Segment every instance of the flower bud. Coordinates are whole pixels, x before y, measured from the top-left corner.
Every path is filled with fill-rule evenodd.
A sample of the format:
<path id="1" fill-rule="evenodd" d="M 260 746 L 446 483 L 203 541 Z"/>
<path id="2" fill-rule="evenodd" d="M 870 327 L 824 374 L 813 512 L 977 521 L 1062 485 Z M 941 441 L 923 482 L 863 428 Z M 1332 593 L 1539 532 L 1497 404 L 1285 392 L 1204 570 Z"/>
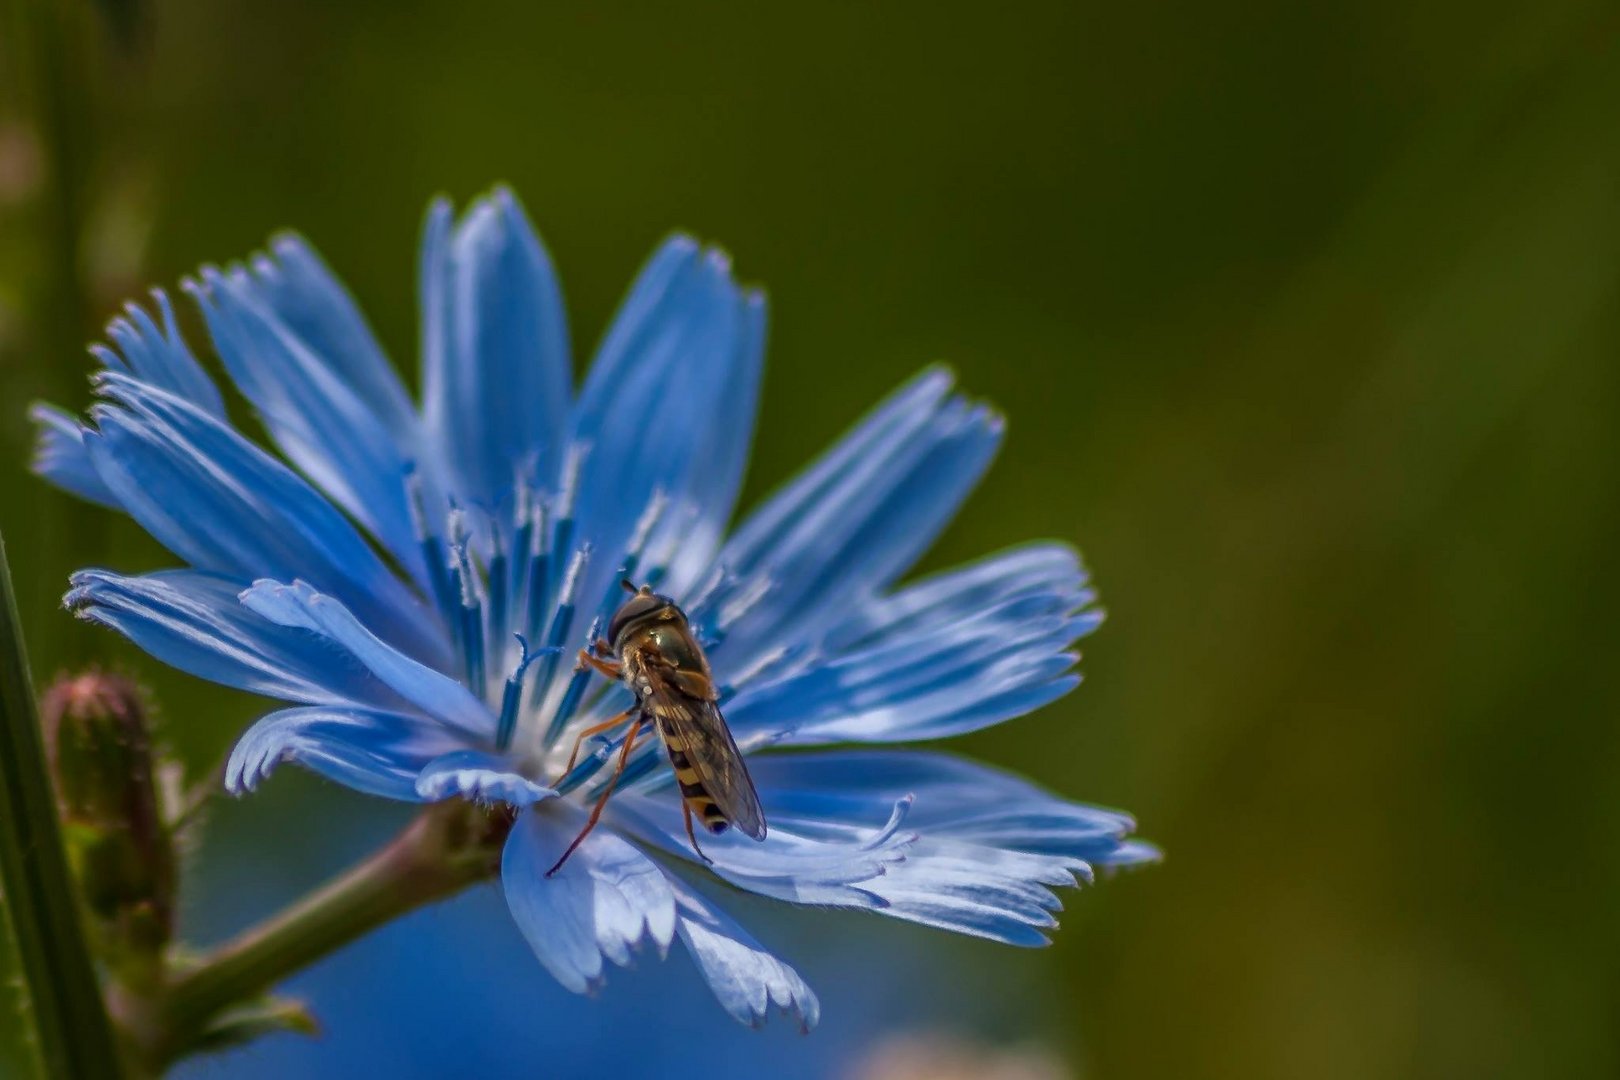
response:
<path id="1" fill-rule="evenodd" d="M 128 678 L 94 671 L 57 680 L 42 697 L 41 714 L 67 844 L 87 907 L 102 934 L 108 960 L 117 966 L 143 958 L 154 960 L 170 937 L 175 871 L 172 837 L 162 818 L 154 781 L 153 751 L 145 704 L 139 688 Z"/>

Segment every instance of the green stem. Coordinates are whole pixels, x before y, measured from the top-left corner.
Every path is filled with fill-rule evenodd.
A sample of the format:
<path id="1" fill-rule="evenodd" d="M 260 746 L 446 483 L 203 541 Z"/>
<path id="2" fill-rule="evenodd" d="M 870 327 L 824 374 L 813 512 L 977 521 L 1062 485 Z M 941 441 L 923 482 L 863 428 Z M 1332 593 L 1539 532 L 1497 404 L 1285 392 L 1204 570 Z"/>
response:
<path id="1" fill-rule="evenodd" d="M 85 937 L 78 898 L 60 836 L 57 814 L 4 547 L 0 538 L 0 877 L 29 996 L 39 1055 L 47 1075 L 73 1080 L 124 1076 L 116 1038 L 107 1017 Z"/>
<path id="2" fill-rule="evenodd" d="M 289 975 L 397 917 L 423 905 L 451 895 L 494 874 L 511 816 L 456 801 L 431 806 L 383 848 L 282 912 L 226 942 L 177 979 L 149 1020 L 130 1014 L 121 1018 L 154 1062 L 164 1062 L 185 1053 L 200 1041 L 212 1020 L 231 1007 L 256 998 Z"/>

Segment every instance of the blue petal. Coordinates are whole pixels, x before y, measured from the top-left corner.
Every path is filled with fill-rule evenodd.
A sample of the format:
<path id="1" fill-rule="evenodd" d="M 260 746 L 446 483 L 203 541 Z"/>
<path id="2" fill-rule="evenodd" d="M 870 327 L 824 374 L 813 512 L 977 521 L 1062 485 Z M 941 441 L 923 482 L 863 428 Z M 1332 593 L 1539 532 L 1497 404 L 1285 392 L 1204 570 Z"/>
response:
<path id="1" fill-rule="evenodd" d="M 32 468 L 35 473 L 60 488 L 89 501 L 113 509 L 120 509 L 117 499 L 102 481 L 94 466 L 85 443 L 83 429 L 76 419 L 58 408 L 45 404 L 35 404 L 28 413 L 39 429 Z"/>
<path id="2" fill-rule="evenodd" d="M 404 445 L 411 445 L 416 433 L 416 415 L 407 392 L 351 296 L 313 248 L 300 236 L 285 233 L 272 240 L 270 256 L 258 256 L 251 261 L 251 286 L 262 304 L 361 400 L 375 418 Z"/>
<path id="3" fill-rule="evenodd" d="M 329 779 L 366 794 L 410 802 L 423 802 L 416 789 L 416 780 L 424 765 L 455 745 L 454 737 L 442 727 L 418 718 L 370 710 L 311 707 L 282 710 L 262 718 L 239 740 L 227 761 L 225 787 L 236 795 L 253 789 L 283 761 L 294 761 Z"/>
<path id="4" fill-rule="evenodd" d="M 182 569 L 131 577 L 95 569 L 76 572 L 64 603 L 81 618 L 115 629 L 163 663 L 211 681 L 266 696 L 305 703 L 370 705 L 392 710 L 408 707 L 406 702 L 359 665 L 310 634 L 277 625 L 244 607 L 238 598 L 242 585 L 228 577 Z"/>
<path id="5" fill-rule="evenodd" d="M 1090 608 L 1096 597 L 1087 587 L 1088 577 L 1075 551 L 1065 544 L 1037 543 L 1012 548 L 963 567 L 929 576 L 890 594 L 872 599 L 849 615 L 830 632 L 823 646 L 835 652 L 912 629 L 924 633 L 943 624 L 978 618 L 1014 600 L 1040 598 L 1047 601 L 1042 611 L 1068 613 Z"/>
<path id="6" fill-rule="evenodd" d="M 780 755 L 756 755 L 749 760 L 749 769 L 769 810 L 778 815 L 840 823 L 869 823 L 878 819 L 899 796 L 912 795 L 917 799 L 907 823 L 928 838 L 943 836 L 988 846 L 1099 861 L 1118 848 L 1136 826 L 1128 814 L 1067 801 L 1011 774 L 944 753 L 924 751 L 854 750 Z"/>
<path id="7" fill-rule="evenodd" d="M 555 801 L 522 813 L 507 842 L 502 860 L 502 883 L 511 913 L 540 962 L 567 988 L 577 993 L 596 989 L 603 982 L 603 956 L 624 967 L 630 962 L 632 949 L 649 940 L 662 956 L 674 934 L 676 918 L 674 896 L 665 875 L 631 844 L 604 827 L 592 832 L 553 876 L 545 875 L 585 824 L 585 813 L 570 805 Z"/>
<path id="8" fill-rule="evenodd" d="M 433 761 L 424 768 L 416 784 L 417 794 L 426 801 L 437 801 L 457 797 L 483 802 L 499 802 L 522 808 L 554 796 L 555 792 L 513 771 L 511 761 L 496 755 L 474 750 L 457 750 Z"/>
<path id="9" fill-rule="evenodd" d="M 303 480 L 230 428 L 177 398 L 116 374 L 101 376 L 102 389 L 117 405 L 98 405 L 91 413 L 100 430 L 85 435 L 97 471 L 131 516 L 174 553 L 197 568 L 249 580 L 255 577 L 302 578 L 348 605 L 369 625 L 385 628 L 391 641 L 412 655 L 436 663 L 448 656 L 443 632 L 414 594 L 402 584 L 341 514 Z"/>
<path id="10" fill-rule="evenodd" d="M 1044 546 L 1012 551 L 962 569 L 933 577 L 856 610 L 830 632 L 822 649 L 797 667 L 768 675 L 743 689 L 725 710 L 738 735 L 767 734 L 782 744 L 807 745 L 849 741 L 886 742 L 931 739 L 964 733 L 1029 711 L 1071 690 L 1079 679 L 1071 674 L 1073 641 L 1096 626 L 1096 616 L 1076 611 L 1092 600 L 1076 555 L 1068 549 Z"/>
<path id="11" fill-rule="evenodd" d="M 1126 838 L 1135 825 L 1127 815 L 1066 802 L 1014 777 L 965 761 L 932 752 L 852 752 L 759 757 L 750 763 L 773 829 L 782 821 L 803 832 L 838 835 L 873 822 L 889 802 L 902 794 L 916 799 L 908 824 L 918 834 L 902 862 L 860 886 L 881 901 L 882 913 L 926 925 L 1024 946 L 1044 945 L 1060 904 L 1051 890 L 1091 878 L 1091 863 L 1124 865 L 1153 857 L 1152 848 L 1140 849 Z"/>
<path id="12" fill-rule="evenodd" d="M 200 305 L 222 358 L 241 392 L 254 404 L 276 444 L 313 481 L 373 533 L 421 581 L 423 569 L 406 488 L 407 463 L 415 448 L 411 422 L 398 412 L 404 407 L 403 390 L 382 394 L 388 413 L 380 413 L 371 399 L 351 383 L 333 341 L 311 342 L 301 337 L 263 299 L 253 277 L 240 268 L 224 273 L 205 267 L 200 281 L 186 285 Z M 319 305 L 319 291 L 300 274 L 295 287 L 268 259 L 258 262 L 260 281 L 282 282 L 281 296 L 298 298 L 306 305 Z M 367 358 L 349 364 L 366 372 L 384 363 L 373 342 L 367 347 L 345 344 Z M 337 291 L 337 302 L 348 304 L 335 282 L 328 282 L 327 291 Z M 362 323 L 357 330 L 369 341 Z"/>
<path id="13" fill-rule="evenodd" d="M 735 594 L 760 577 L 771 583 L 762 600 L 740 615 L 728 615 L 728 593 L 722 591 L 695 616 L 725 630 L 724 655 L 739 668 L 770 648 L 818 639 L 860 602 L 870 599 L 907 569 L 932 542 L 986 469 L 1001 438 L 1001 420 L 989 410 L 948 394 L 949 376 L 932 370 L 900 389 L 797 479 L 748 518 L 717 558 L 736 580 Z"/>
<path id="14" fill-rule="evenodd" d="M 963 628 L 901 648 L 898 642 L 819 662 L 797 674 L 741 693 L 726 712 L 740 734 L 768 731 L 782 745 L 813 745 L 847 741 L 888 742 L 936 739 L 983 728 L 1029 712 L 1071 691 L 1080 679 L 1069 672 L 1076 657 L 1064 650 L 1078 633 L 1074 621 L 1057 616 L 1016 625 L 1009 618 L 1005 632 L 992 625 L 983 634 Z"/>
<path id="15" fill-rule="evenodd" d="M 730 522 L 747 466 L 758 409 L 765 354 L 767 311 L 766 298 L 761 291 L 749 289 L 741 293 L 740 323 L 734 340 L 730 367 L 723 377 L 721 393 L 710 415 L 711 428 L 701 442 L 688 479 L 687 500 L 698 511 L 680 529 L 680 537 L 664 580 L 668 588 L 685 592 L 710 567 Z"/>
<path id="16" fill-rule="evenodd" d="M 169 392 L 217 419 L 225 420 L 224 405 L 218 388 L 195 359 L 179 333 L 171 303 L 163 290 L 153 290 L 152 295 L 162 319 L 161 329 L 145 310 L 134 304 L 126 305 L 124 316 L 112 319 L 106 331 L 117 347 L 118 353 L 100 346 L 92 347 L 92 351 L 109 371 L 131 374 L 144 383 Z"/>
<path id="17" fill-rule="evenodd" d="M 551 262 L 514 196 L 502 187 L 489 197 L 475 202 L 452 231 L 450 206 L 441 199 L 430 210 L 422 254 L 424 398 L 428 428 L 459 482 L 459 494 L 469 503 L 493 510 L 502 504 L 520 466 L 532 471 L 557 469 L 569 401 L 571 370 L 565 311 Z"/>
<path id="18" fill-rule="evenodd" d="M 726 544 L 727 565 L 737 566 L 768 561 L 771 550 L 784 538 L 802 514 L 805 506 L 835 488 L 849 471 L 874 454 L 892 452 L 892 447 L 925 426 L 947 396 L 952 382 L 949 372 L 929 368 L 884 400 L 837 443 L 788 484 L 749 515 Z"/>
<path id="19" fill-rule="evenodd" d="M 679 564 L 667 585 L 678 590 L 711 562 L 740 485 L 756 409 L 764 342 L 764 302 L 758 294 L 741 290 L 731 278 L 729 259 L 716 249 L 703 250 L 689 237 L 677 236 L 664 243 L 639 275 L 596 354 L 574 412 L 574 439 L 588 448 L 580 483 L 580 535 L 611 556 L 598 560 L 593 581 L 605 584 L 615 575 L 619 555 L 655 491 L 670 500 L 660 524 L 663 538 L 679 535 Z"/>
<path id="20" fill-rule="evenodd" d="M 759 843 L 730 831 L 719 836 L 705 836 L 701 842 L 708 869 L 728 882 L 752 892 L 795 903 L 872 909 L 883 905 L 865 885 L 904 860 L 917 834 L 905 827 L 911 800 L 900 798 L 888 810 L 886 816 L 833 832 L 812 821 L 812 830 L 775 813 L 768 803 L 769 834 Z M 607 811 L 615 824 L 647 843 L 688 860 L 699 861 L 686 835 L 676 794 L 672 791 L 653 796 L 627 792 L 615 795 Z"/>
<path id="21" fill-rule="evenodd" d="M 886 915 L 927 926 L 1025 947 L 1038 947 L 1048 943 L 1047 933 L 1058 925 L 1051 912 L 1061 907 L 1050 888 L 1077 885 L 1075 874 L 1084 871 L 1052 856 L 1023 855 L 966 845 L 943 844 L 921 839 L 914 847 L 906 862 L 869 887 L 887 903 L 879 910 Z"/>
<path id="22" fill-rule="evenodd" d="M 795 814 L 772 790 L 761 787 L 770 833 L 763 843 L 735 839 L 731 833 L 703 840 L 704 853 L 712 862 L 707 868 L 729 883 L 758 894 L 800 904 L 863 908 L 926 925 L 1020 945 L 1040 945 L 1056 922 L 1050 912 L 1058 906 L 1052 887 L 1076 885 L 1076 875 L 1089 873 L 1085 862 L 1074 857 L 1007 850 L 953 837 L 944 828 L 922 833 L 907 816 L 915 801 L 908 793 L 895 797 L 884 822 L 877 805 L 849 808 L 840 813 Z M 673 791 L 661 799 L 643 795 L 615 796 L 611 811 L 617 824 L 672 853 L 695 860 L 684 841 Z"/>
<path id="23" fill-rule="evenodd" d="M 241 594 L 241 601 L 246 607 L 278 625 L 311 631 L 341 650 L 387 686 L 427 714 L 472 736 L 489 736 L 496 724 L 485 705 L 460 683 L 412 659 L 375 636 L 342 603 L 300 581 L 289 585 L 262 578 Z"/>
<path id="24" fill-rule="evenodd" d="M 762 1025 L 774 1008 L 797 1018 L 802 1031 L 807 1033 L 818 1024 L 820 1004 L 815 994 L 795 970 L 772 955 L 730 918 L 706 902 L 686 885 L 671 879 L 677 905 L 677 931 L 722 1007 L 734 1018 L 754 1028 Z"/>

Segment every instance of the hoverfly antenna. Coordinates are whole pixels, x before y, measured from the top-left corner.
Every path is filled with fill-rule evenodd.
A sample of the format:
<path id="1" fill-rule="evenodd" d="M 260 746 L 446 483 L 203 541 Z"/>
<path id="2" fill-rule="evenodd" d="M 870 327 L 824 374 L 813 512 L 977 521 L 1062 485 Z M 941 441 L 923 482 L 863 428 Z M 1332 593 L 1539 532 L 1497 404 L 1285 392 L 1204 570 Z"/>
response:
<path id="1" fill-rule="evenodd" d="M 634 594 L 638 592 L 637 587 L 627 578 L 621 578 L 619 583 L 624 590 L 628 593 Z"/>

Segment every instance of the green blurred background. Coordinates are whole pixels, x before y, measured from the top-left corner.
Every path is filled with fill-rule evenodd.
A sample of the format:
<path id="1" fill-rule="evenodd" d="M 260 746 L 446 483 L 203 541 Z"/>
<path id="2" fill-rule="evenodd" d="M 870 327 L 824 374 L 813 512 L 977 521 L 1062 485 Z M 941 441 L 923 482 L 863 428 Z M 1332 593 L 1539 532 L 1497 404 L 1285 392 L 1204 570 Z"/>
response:
<path id="1" fill-rule="evenodd" d="M 770 365 L 749 497 L 765 492 L 890 386 L 937 358 L 1010 415 L 1010 439 L 996 469 L 928 562 L 940 566 L 1034 535 L 1076 539 L 1093 567 L 1111 619 L 1086 648 L 1084 687 L 1046 711 L 967 741 L 969 749 L 1076 797 L 1131 808 L 1168 860 L 1073 897 L 1052 951 L 961 949 L 961 977 L 1024 986 L 1026 1025 L 1083 1074 L 1106 1079 L 1620 1076 L 1620 698 L 1610 667 L 1620 646 L 1620 435 L 1620 8 L 1581 0 L 1519 4 L 1150 0 L 1141 4 L 455 6 L 408 2 L 61 6 L 19 0 L 0 31 L 0 507 L 39 675 L 99 656 L 129 665 L 158 690 L 173 743 L 202 770 L 261 706 L 160 670 L 55 607 L 69 570 L 91 562 L 147 570 L 167 559 L 126 523 L 52 495 L 26 472 L 29 400 L 86 403 L 84 346 L 123 299 L 298 227 L 356 290 L 395 359 L 414 367 L 414 249 L 425 200 L 509 181 L 527 204 L 562 273 L 578 341 L 592 341 L 645 252 L 672 226 L 720 241 L 774 299 Z"/>

